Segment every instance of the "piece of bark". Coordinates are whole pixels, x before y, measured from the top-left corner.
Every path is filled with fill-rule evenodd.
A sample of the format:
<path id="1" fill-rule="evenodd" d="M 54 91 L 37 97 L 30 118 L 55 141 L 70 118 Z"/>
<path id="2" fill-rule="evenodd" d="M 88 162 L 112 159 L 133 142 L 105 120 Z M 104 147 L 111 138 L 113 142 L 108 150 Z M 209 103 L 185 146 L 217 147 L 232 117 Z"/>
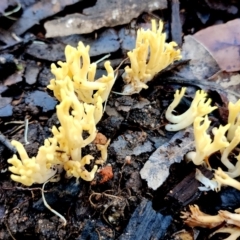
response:
<path id="1" fill-rule="evenodd" d="M 98 0 L 95 6 L 88 8 L 83 10 L 83 14 L 78 14 L 78 13 L 67 15 L 66 17 L 60 18 L 56 20 L 52 20 L 45 23 L 44 26 L 47 32 L 46 37 L 66 36 L 73 34 L 81 34 L 90 33 L 94 31 L 103 27 L 111 27 L 128 23 L 133 19 L 137 17 L 144 12 L 151 12 L 155 10 L 158 10 L 167 8 L 167 0 L 125 0 L 120 1 L 116 0 Z"/>
<path id="2" fill-rule="evenodd" d="M 149 188 L 155 190 L 162 185 L 169 175 L 169 169 L 172 164 L 181 162 L 183 159 L 185 154 L 193 149 L 194 149 L 194 139 L 193 128 L 190 127 L 186 129 L 178 132 L 172 137 L 170 141 L 167 142 L 162 145 L 154 152 L 152 154 L 149 158 L 140 172 L 141 178 L 146 180 Z"/>
<path id="3" fill-rule="evenodd" d="M 180 16 L 180 5 L 179 0 L 172 0 L 171 5 L 171 9 L 172 13 L 171 14 L 171 31 L 172 41 L 175 41 L 180 47 L 182 44 L 182 26 Z"/>
<path id="4" fill-rule="evenodd" d="M 123 233 L 119 238 L 119 240 L 134 240 L 138 239 L 139 240 L 162 239 L 165 234 L 168 227 L 171 224 L 172 218 L 171 216 L 165 216 L 153 210 L 152 206 L 152 202 L 148 201 L 147 199 L 143 199 L 142 201 L 133 214 L 126 228 Z"/>
<path id="5" fill-rule="evenodd" d="M 181 206 L 185 206 L 197 199 L 201 194 L 201 190 L 200 192 L 198 188 L 199 186 L 200 188 L 201 184 L 195 177 L 195 168 L 193 172 L 192 172 L 186 177 L 168 193 L 165 199 L 175 203 Z M 213 177 L 213 173 L 209 170 L 204 167 L 200 166 L 198 169 L 202 172 L 204 176 L 211 179 Z"/>

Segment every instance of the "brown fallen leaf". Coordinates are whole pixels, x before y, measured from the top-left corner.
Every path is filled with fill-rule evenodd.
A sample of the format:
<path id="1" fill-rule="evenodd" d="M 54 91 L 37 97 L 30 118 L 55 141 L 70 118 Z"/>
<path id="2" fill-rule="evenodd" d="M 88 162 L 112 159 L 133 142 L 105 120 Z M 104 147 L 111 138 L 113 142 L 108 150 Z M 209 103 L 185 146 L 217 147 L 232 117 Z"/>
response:
<path id="1" fill-rule="evenodd" d="M 221 88 L 227 93 L 227 97 L 228 101 L 235 103 L 236 102 L 240 99 L 240 93 L 239 95 L 240 87 L 240 74 L 238 73 L 220 72 L 216 73 L 211 79 L 211 80 L 216 82 L 219 86 Z"/>
<path id="2" fill-rule="evenodd" d="M 236 19 L 223 24 L 221 24 L 214 26 L 209 27 L 200 31 L 193 35 L 193 38 L 202 44 L 211 54 L 218 64 L 222 71 L 232 72 L 240 70 L 240 57 L 239 53 L 240 49 L 240 19 Z"/>
<path id="3" fill-rule="evenodd" d="M 46 37 L 66 36 L 73 34 L 79 34 L 90 33 L 94 31 L 103 27 L 111 27 L 128 23 L 134 18 L 138 17 L 141 13 L 146 12 L 151 12 L 155 10 L 158 10 L 167 8 L 167 1 L 165 0 L 122 0 L 123 1 L 115 0 L 110 1 L 106 0 L 98 0 L 95 6 L 88 8 L 83 10 L 83 14 L 71 14 L 65 17 L 54 20 L 49 21 L 44 24 L 44 26 L 47 32 Z"/>
<path id="4" fill-rule="evenodd" d="M 177 69 L 176 75 L 185 79 L 197 79 L 202 81 L 203 79 L 207 79 L 217 72 L 219 71 L 219 69 L 218 65 L 214 59 L 208 51 L 197 41 L 190 35 L 188 35 L 184 37 L 184 43 L 182 47 L 182 59 L 185 60 L 190 60 L 189 64 L 186 64 L 179 69 L 180 70 Z"/>
<path id="5" fill-rule="evenodd" d="M 4 81 L 4 86 L 10 86 L 17 83 L 22 81 L 23 73 L 24 68 L 23 70 L 16 72 L 11 75 L 6 79 Z"/>
<path id="6" fill-rule="evenodd" d="M 80 0 L 59 0 L 55 1 L 43 0 L 37 2 L 29 7 L 24 11 L 22 15 L 13 25 L 10 29 L 9 31 L 14 33 L 18 35 L 20 35 L 36 24 L 38 24 L 40 20 L 45 19 L 45 18 L 53 15 L 61 11 L 67 6 L 75 3 L 79 1 Z"/>

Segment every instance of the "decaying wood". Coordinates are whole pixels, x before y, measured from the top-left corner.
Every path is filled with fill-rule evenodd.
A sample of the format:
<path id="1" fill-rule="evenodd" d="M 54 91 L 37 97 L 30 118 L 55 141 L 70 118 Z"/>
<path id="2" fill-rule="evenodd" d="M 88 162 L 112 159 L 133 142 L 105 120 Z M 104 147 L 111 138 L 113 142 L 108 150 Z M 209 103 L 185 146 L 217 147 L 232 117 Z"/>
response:
<path id="1" fill-rule="evenodd" d="M 194 149 L 194 143 L 193 128 L 188 128 L 178 132 L 174 135 L 170 141 L 165 143 L 158 148 L 150 157 L 143 167 L 140 172 L 141 178 L 146 180 L 149 187 L 155 190 L 160 187 L 169 175 L 169 170 L 170 166 L 174 163 L 178 163 L 182 161 L 186 153 Z"/>
<path id="2" fill-rule="evenodd" d="M 201 194 L 201 193 L 198 189 L 201 185 L 201 184 L 195 177 L 195 170 L 192 172 L 186 177 L 169 192 L 166 197 L 166 200 L 169 200 L 181 205 L 181 206 L 185 206 L 189 204 L 193 201 L 197 199 Z M 206 176 L 206 177 L 211 179 L 213 177 L 213 173 L 209 170 L 204 167 L 201 166 L 197 168 Z"/>

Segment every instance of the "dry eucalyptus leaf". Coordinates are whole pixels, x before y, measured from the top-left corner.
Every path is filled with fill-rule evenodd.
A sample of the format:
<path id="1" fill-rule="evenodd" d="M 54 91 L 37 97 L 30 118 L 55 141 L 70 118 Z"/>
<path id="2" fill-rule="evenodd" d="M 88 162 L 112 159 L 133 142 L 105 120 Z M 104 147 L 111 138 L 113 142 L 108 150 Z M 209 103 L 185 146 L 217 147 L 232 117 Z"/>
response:
<path id="1" fill-rule="evenodd" d="M 64 50 L 66 45 L 77 46 L 79 41 L 82 41 L 86 45 L 90 45 L 90 49 L 89 54 L 91 57 L 114 52 L 120 48 L 120 44 L 117 33 L 112 29 L 107 29 L 99 35 L 97 39 L 95 39 L 78 35 L 74 35 L 67 37 L 58 39 L 59 43 L 48 43 L 34 42 L 27 48 L 26 53 L 36 58 L 45 60 L 53 62 L 61 60 L 61 61 L 65 61 L 65 57 Z"/>
<path id="2" fill-rule="evenodd" d="M 192 127 L 187 129 L 179 132 L 174 135 L 172 139 L 168 142 L 159 147 L 150 157 L 143 167 L 140 172 L 141 178 L 146 180 L 149 188 L 155 190 L 160 187 L 169 175 L 169 169 L 172 164 L 177 162 L 177 163 L 181 162 L 185 154 L 194 148 L 194 142 L 193 131 Z"/>
<path id="3" fill-rule="evenodd" d="M 202 44 L 211 54 L 218 64 L 222 71 L 232 72 L 240 70 L 240 57 L 239 53 L 240 49 L 240 19 L 236 19 L 223 24 L 215 25 L 202 30 L 193 35 L 193 38 Z"/>
<path id="4" fill-rule="evenodd" d="M 186 60 L 190 59 L 190 62 L 180 69 L 176 74 L 181 77 L 185 79 L 196 79 L 200 80 L 209 78 L 210 77 L 214 74 L 219 71 L 219 68 L 217 63 L 205 48 L 191 36 L 189 35 L 188 35 L 184 37 L 184 43 L 182 49 L 182 60 Z"/>
<path id="5" fill-rule="evenodd" d="M 228 100 L 234 103 L 238 101 L 240 98 L 240 74 L 238 73 L 219 72 L 219 73 L 215 75 L 212 79 L 213 80 L 223 89 L 224 89 L 227 95 Z"/>
<path id="6" fill-rule="evenodd" d="M 4 80 L 4 85 L 6 86 L 10 86 L 17 83 L 22 81 L 23 76 L 23 72 L 24 68 L 22 71 L 19 71 L 14 73 Z"/>
<path id="7" fill-rule="evenodd" d="M 110 1 L 106 0 L 98 0 L 95 6 L 88 8 L 83 10 L 83 14 L 79 14 L 77 13 L 68 15 L 68 16 L 54 20 L 49 21 L 44 24 L 44 26 L 47 32 L 45 37 L 50 37 L 65 36 L 73 34 L 81 34 L 90 33 L 94 31 L 103 27 L 111 27 L 128 23 L 134 18 L 138 17 L 142 12 L 149 12 L 153 11 L 167 8 L 167 1 L 165 0 L 122 0 L 123 1 L 115 0 Z"/>
<path id="8" fill-rule="evenodd" d="M 38 24 L 40 20 L 45 19 L 45 18 L 53 15 L 63 10 L 66 6 L 79 2 L 81 0 L 59 0 L 55 1 L 44 0 L 40 1 L 39 1 L 34 4 L 30 6 L 25 10 L 24 11 L 22 15 L 13 25 L 10 30 L 10 32 L 12 32 L 18 35 L 20 35 L 36 24 Z"/>

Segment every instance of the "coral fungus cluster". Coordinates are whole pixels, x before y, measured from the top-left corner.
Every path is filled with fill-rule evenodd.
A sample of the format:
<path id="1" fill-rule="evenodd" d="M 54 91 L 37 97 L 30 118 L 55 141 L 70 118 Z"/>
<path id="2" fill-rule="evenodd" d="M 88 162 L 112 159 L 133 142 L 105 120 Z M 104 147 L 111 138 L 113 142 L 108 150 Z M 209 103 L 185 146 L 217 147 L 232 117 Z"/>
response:
<path id="1" fill-rule="evenodd" d="M 174 115 L 173 112 L 183 97 L 186 90 L 186 88 L 182 88 L 181 91 L 177 90 L 174 96 L 174 100 L 169 106 L 166 112 L 166 117 L 171 123 L 166 125 L 166 130 L 175 131 L 185 128 L 193 124 L 195 143 L 195 150 L 186 154 L 186 158 L 193 161 L 195 165 L 205 164 L 210 167 L 208 159 L 214 152 L 220 151 L 221 155 L 221 161 L 229 171 L 225 172 L 220 168 L 214 172 L 215 179 L 211 181 L 216 181 L 219 186 L 214 189 L 219 190 L 222 185 L 228 185 L 236 188 L 240 190 L 240 183 L 232 178 L 240 176 L 240 153 L 236 158 L 237 162 L 234 164 L 228 160 L 228 156 L 240 142 L 240 122 L 239 118 L 240 110 L 240 100 L 234 104 L 230 102 L 228 106 L 229 114 L 227 125 L 212 129 L 213 139 L 208 132 L 211 123 L 207 115 L 218 107 L 210 107 L 211 99 L 207 99 L 207 94 L 202 90 L 197 91 L 189 109 L 181 115 Z"/>
<path id="2" fill-rule="evenodd" d="M 139 93 L 143 88 L 145 89 L 149 87 L 145 84 L 149 81 L 152 80 L 155 74 L 159 72 L 168 66 L 176 60 L 181 59 L 180 50 L 174 48 L 178 45 L 174 42 L 166 43 L 166 34 L 162 32 L 163 28 L 163 24 L 160 20 L 158 28 L 155 20 L 152 20 L 152 30 L 148 29 L 149 30 L 139 29 L 137 32 L 137 36 L 135 48 L 131 51 L 127 53 L 130 60 L 131 66 L 127 66 L 124 73 L 123 78 L 125 85 L 123 89 L 123 94 L 130 95 L 134 93 Z"/>
<path id="3" fill-rule="evenodd" d="M 55 97 L 61 102 L 57 107 L 57 116 L 60 123 L 60 127 L 52 126 L 52 137 L 45 140 L 44 145 L 40 147 L 36 157 L 29 158 L 22 144 L 16 141 L 11 141 L 18 151 L 21 160 L 15 155 L 7 161 L 13 165 L 9 169 L 12 173 L 11 178 L 16 181 L 28 186 L 34 183 L 43 183 L 55 174 L 55 170 L 56 166 L 65 170 L 68 177 L 72 177 L 81 178 L 87 181 L 92 181 L 98 165 L 94 165 L 91 171 L 86 170 L 85 165 L 90 163 L 94 158 L 90 155 L 82 156 L 82 149 L 93 141 L 97 135 L 96 125 L 103 115 L 103 102 L 107 100 L 109 94 L 114 82 L 114 72 L 109 61 L 105 62 L 105 67 L 108 75 L 95 80 L 96 67 L 95 63 L 90 64 L 89 50 L 89 46 L 85 47 L 81 41 L 76 49 L 68 45 L 65 50 L 66 62 L 58 62 L 59 67 L 52 64 L 51 69 L 56 79 L 52 79 L 48 88 L 52 90 Z M 103 163 L 107 157 L 107 149 L 109 142 L 104 146 L 97 147 L 101 152 L 101 158 L 98 162 Z"/>
<path id="4" fill-rule="evenodd" d="M 11 178 L 16 181 L 28 186 L 34 183 L 43 183 L 56 173 L 56 167 L 65 170 L 68 177 L 72 177 L 81 178 L 88 181 L 92 180 L 97 169 L 97 165 L 94 165 L 91 171 L 86 170 L 85 165 L 89 165 L 94 158 L 92 155 L 82 156 L 82 149 L 89 144 L 95 139 L 97 132 L 96 126 L 103 114 L 103 103 L 107 100 L 114 82 L 114 72 L 108 60 L 104 65 L 108 75 L 95 80 L 97 63 L 90 63 L 89 50 L 90 46 L 86 46 L 80 41 L 77 48 L 66 46 L 65 50 L 66 62 L 58 62 L 59 68 L 53 63 L 51 67 L 52 72 L 56 77 L 50 81 L 48 88 L 52 90 L 55 97 L 59 100 L 60 104 L 56 107 L 60 126 L 52 126 L 52 132 L 53 136 L 45 140 L 44 145 L 40 147 L 36 157 L 29 158 L 26 151 L 21 143 L 16 141 L 11 141 L 19 153 L 20 159 L 15 155 L 7 161 L 12 165 L 9 169 L 12 173 Z M 138 92 L 143 88 L 147 88 L 146 83 L 154 77 L 154 75 L 166 67 L 174 61 L 181 58 L 180 51 L 175 49 L 177 44 L 175 42 L 165 43 L 166 35 L 162 32 L 163 24 L 160 20 L 158 29 L 155 19 L 152 22 L 152 30 L 138 30 L 136 42 L 136 48 L 127 53 L 130 59 L 131 65 L 126 67 L 123 77 L 126 84 L 122 94 L 132 94 Z M 103 164 L 106 160 L 109 141 L 104 145 L 97 145 L 98 150 L 101 152 L 101 159 L 96 160 L 94 164 Z"/>
<path id="5" fill-rule="evenodd" d="M 175 131 L 188 127 L 193 123 L 193 127 L 195 142 L 195 151 L 192 151 L 186 154 L 187 160 L 192 160 L 195 165 L 204 164 L 211 168 L 208 159 L 212 154 L 219 151 L 221 155 L 221 162 L 228 170 L 224 171 L 219 167 L 214 174 L 214 178 L 211 180 L 207 178 L 197 169 L 196 172 L 196 179 L 206 186 L 202 187 L 202 190 L 214 190 L 219 191 L 222 185 L 230 186 L 240 190 L 240 182 L 235 179 L 236 177 L 240 176 L 240 153 L 236 156 L 232 155 L 236 161 L 230 161 L 229 156 L 240 142 L 240 100 L 234 104 L 230 102 L 228 106 L 229 113 L 228 120 L 228 124 L 212 129 L 213 138 L 208 131 L 211 123 L 207 115 L 217 107 L 210 107 L 211 100 L 207 98 L 207 94 L 202 90 L 197 92 L 193 100 L 189 109 L 181 115 L 174 115 L 173 112 L 181 100 L 187 88 L 183 88 L 181 91 L 177 90 L 174 96 L 174 99 L 166 111 L 166 117 L 171 123 L 166 125 L 166 130 Z M 240 210 L 238 209 L 233 213 L 221 210 L 214 216 L 206 214 L 200 211 L 198 205 L 189 206 L 190 211 L 182 212 L 182 217 L 187 225 L 191 227 L 199 227 L 212 228 L 223 225 L 225 223 L 230 225 L 222 227 L 213 233 L 228 233 L 231 235 L 226 239 L 236 240 L 240 235 Z"/>

